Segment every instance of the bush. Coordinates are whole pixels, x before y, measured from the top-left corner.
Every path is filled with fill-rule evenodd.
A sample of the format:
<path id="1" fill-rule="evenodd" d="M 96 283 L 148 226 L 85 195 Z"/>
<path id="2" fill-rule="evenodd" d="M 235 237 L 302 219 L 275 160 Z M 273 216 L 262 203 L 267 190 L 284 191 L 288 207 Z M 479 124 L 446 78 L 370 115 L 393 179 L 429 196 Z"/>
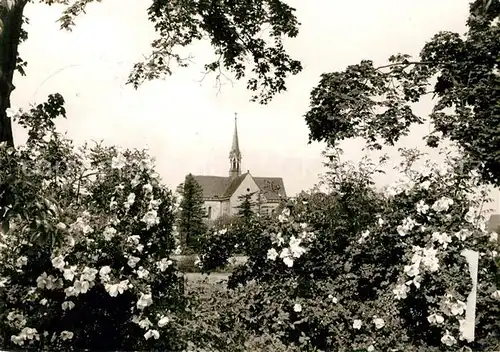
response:
<path id="1" fill-rule="evenodd" d="M 382 193 L 374 191 L 371 176 L 376 169 L 375 164 L 362 163 L 358 168 L 346 167 L 334 159 L 330 165 L 334 171 L 327 176 L 328 192 L 300 196 L 294 205 L 284 210 L 276 221 L 253 223 L 247 231 L 253 234 L 254 250 L 249 252 L 248 262 L 230 277 L 229 286 L 235 289 L 233 305 L 227 304 L 226 313 L 220 313 L 220 322 L 237 321 L 256 336 L 267 335 L 279 338 L 283 344 L 303 350 L 342 351 L 362 350 L 397 351 L 455 351 L 463 347 L 479 350 L 496 350 L 500 333 L 500 292 L 498 250 L 498 234 L 487 232 L 484 219 L 479 212 L 486 193 L 474 171 L 466 169 L 459 156 L 448 155 L 445 166 L 426 161 L 421 169 L 417 163 L 423 156 L 415 151 L 405 150 L 406 161 L 401 166 L 402 180 Z M 464 322 L 465 302 L 471 289 L 471 281 L 467 262 L 461 253 L 465 248 L 480 252 L 475 342 L 468 342 L 463 338 L 461 327 Z M 226 254 L 216 257 L 214 250 L 203 258 L 207 265 L 224 260 Z M 250 288 L 243 295 L 239 293 L 242 284 Z"/>
<path id="2" fill-rule="evenodd" d="M 43 116 L 46 107 L 42 105 L 18 117 L 31 131 L 26 147 L 8 148 L 4 145 L 0 148 L 0 184 L 2 188 L 1 209 L 3 229 L 0 253 L 0 325 L 2 349 L 26 348 L 36 350 L 96 350 L 141 349 L 182 350 L 183 344 L 179 337 L 186 303 L 183 294 L 182 280 L 178 278 L 175 266 L 169 258 L 175 247 L 173 235 L 174 200 L 170 191 L 161 185 L 152 160 L 145 151 L 120 150 L 116 148 L 97 145 L 91 148 L 85 146 L 75 152 L 71 142 L 55 132 L 52 124 L 47 123 L 42 130 L 33 118 Z M 45 114 L 48 121 L 55 116 Z"/>

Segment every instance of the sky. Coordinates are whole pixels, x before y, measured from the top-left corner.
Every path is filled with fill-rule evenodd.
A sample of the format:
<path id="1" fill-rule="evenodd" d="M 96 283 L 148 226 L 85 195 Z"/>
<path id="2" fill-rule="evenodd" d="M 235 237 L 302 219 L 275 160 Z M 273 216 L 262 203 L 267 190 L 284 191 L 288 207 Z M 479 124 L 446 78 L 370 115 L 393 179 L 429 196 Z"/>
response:
<path id="1" fill-rule="evenodd" d="M 209 44 L 200 43 L 188 48 L 195 58 L 191 67 L 175 70 L 173 75 L 165 79 L 145 83 L 137 91 L 125 83 L 133 64 L 149 53 L 149 44 L 155 35 L 145 13 L 149 2 L 126 0 L 107 0 L 89 6 L 86 14 L 77 19 L 75 28 L 70 32 L 60 30 L 57 21 L 62 7 L 29 3 L 25 13 L 31 22 L 27 28 L 30 38 L 20 46 L 20 56 L 28 62 L 27 76 L 16 75 L 12 105 L 23 108 L 44 101 L 48 94 L 59 92 L 65 97 L 68 118 L 57 123 L 58 131 L 65 132 L 78 144 L 92 140 L 104 140 L 106 144 L 143 149 L 146 145 L 157 161 L 157 169 L 168 186 L 175 188 L 187 173 L 226 176 L 229 168 L 228 154 L 231 146 L 235 112 L 238 114 L 238 128 L 243 172 L 249 170 L 252 175 L 283 177 L 288 194 L 293 195 L 316 184 L 319 174 L 324 171 L 321 153 L 325 146 L 319 143 L 308 144 L 308 130 L 304 118 L 309 105 L 309 94 L 322 73 L 341 70 L 366 58 L 382 65 L 391 54 L 404 52 L 416 57 L 423 45 L 438 31 L 447 30 L 464 33 L 469 1 L 465 0 L 422 0 L 418 1 L 380 0 L 334 1 L 330 0 L 288 1 L 295 8 L 301 26 L 299 37 L 286 41 L 286 46 L 292 56 L 302 61 L 305 70 L 288 80 L 288 91 L 274 98 L 272 102 L 264 106 L 250 102 L 250 92 L 246 91 L 244 81 L 228 82 L 218 90 L 212 75 L 202 80 L 203 65 L 212 58 Z M 417 128 L 397 146 L 420 147 L 429 127 L 424 125 Z M 363 144 L 355 140 L 343 144 L 345 158 L 359 161 Z M 426 99 L 414 109 L 424 117 L 431 111 L 432 101 Z M 395 180 L 397 175 L 388 168 L 388 173 L 376 182 L 380 186 Z M 14 129 L 16 144 L 25 141 L 25 133 L 17 125 Z M 387 151 L 393 156 L 397 155 L 393 147 Z M 493 195 L 498 203 L 496 191 Z"/>

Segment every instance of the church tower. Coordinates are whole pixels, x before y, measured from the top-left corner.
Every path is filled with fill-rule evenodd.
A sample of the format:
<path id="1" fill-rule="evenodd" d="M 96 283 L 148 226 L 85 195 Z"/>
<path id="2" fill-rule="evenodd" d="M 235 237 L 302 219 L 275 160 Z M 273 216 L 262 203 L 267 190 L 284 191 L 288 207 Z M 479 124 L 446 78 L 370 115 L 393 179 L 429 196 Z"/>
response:
<path id="1" fill-rule="evenodd" d="M 229 175 L 232 178 L 236 177 L 241 175 L 241 161 L 242 157 L 240 152 L 239 145 L 237 129 L 237 118 L 235 113 L 235 122 L 233 138 L 232 146 L 229 155 L 230 164 Z"/>

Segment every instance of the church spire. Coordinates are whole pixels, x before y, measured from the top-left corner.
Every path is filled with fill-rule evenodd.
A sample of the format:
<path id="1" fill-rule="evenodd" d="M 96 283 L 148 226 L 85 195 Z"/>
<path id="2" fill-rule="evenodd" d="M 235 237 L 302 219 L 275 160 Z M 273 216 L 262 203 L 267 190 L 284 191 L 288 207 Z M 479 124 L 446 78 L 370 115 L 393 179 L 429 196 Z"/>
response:
<path id="1" fill-rule="evenodd" d="M 239 144 L 237 128 L 237 115 L 235 112 L 235 121 L 233 139 L 232 145 L 229 156 L 230 164 L 229 177 L 236 177 L 241 175 L 241 153 L 239 148 Z"/>

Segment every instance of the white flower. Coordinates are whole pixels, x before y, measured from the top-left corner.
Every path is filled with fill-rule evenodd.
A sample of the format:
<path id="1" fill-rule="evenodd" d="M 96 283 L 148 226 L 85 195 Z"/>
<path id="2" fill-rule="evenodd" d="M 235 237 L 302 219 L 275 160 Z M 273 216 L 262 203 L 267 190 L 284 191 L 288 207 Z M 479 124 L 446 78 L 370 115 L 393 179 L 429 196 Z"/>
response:
<path id="1" fill-rule="evenodd" d="M 293 236 L 291 236 L 289 244 L 290 248 L 290 251 L 292 255 L 292 257 L 297 258 L 301 257 L 306 251 L 306 250 L 304 247 L 300 246 L 301 242 L 301 239 L 298 239 Z"/>
<path id="2" fill-rule="evenodd" d="M 73 236 L 68 236 L 67 238 L 67 242 L 70 247 L 74 247 L 76 243 L 76 242 Z"/>
<path id="3" fill-rule="evenodd" d="M 148 339 L 153 337 L 154 339 L 158 339 L 159 337 L 159 332 L 156 330 L 148 330 L 144 335 L 145 339 L 148 340 Z"/>
<path id="4" fill-rule="evenodd" d="M 338 299 L 332 295 L 331 294 L 327 297 L 330 299 L 331 299 L 334 304 L 337 304 L 338 303 Z"/>
<path id="5" fill-rule="evenodd" d="M 404 219 L 402 225 L 397 226 L 397 231 L 399 235 L 403 237 L 417 225 L 417 223 L 410 217 L 408 217 Z"/>
<path id="6" fill-rule="evenodd" d="M 273 244 L 276 244 L 278 246 L 282 246 L 284 243 L 284 238 L 282 236 L 281 231 L 280 233 L 274 234 L 273 233 L 272 240 Z"/>
<path id="7" fill-rule="evenodd" d="M 439 268 L 439 262 L 437 256 L 436 258 L 437 250 L 433 248 L 426 248 L 424 249 L 418 249 L 422 251 L 423 258 L 422 256 L 422 264 L 425 268 L 431 272 L 436 272 Z"/>
<path id="8" fill-rule="evenodd" d="M 500 301 L 500 290 L 495 290 L 497 291 L 494 291 L 491 295 L 492 298 Z"/>
<path id="9" fill-rule="evenodd" d="M 64 290 L 66 297 L 77 296 L 76 292 L 75 291 L 74 287 L 68 287 Z"/>
<path id="10" fill-rule="evenodd" d="M 385 195 L 389 197 L 393 197 L 403 192 L 403 190 L 401 186 L 397 184 L 393 184 L 395 185 L 391 185 L 385 188 Z"/>
<path id="11" fill-rule="evenodd" d="M 152 304 L 152 295 L 150 294 L 141 294 L 141 295 L 138 301 L 137 302 L 137 308 L 141 310 Z"/>
<path id="12" fill-rule="evenodd" d="M 52 263 L 53 267 L 62 271 L 64 268 L 66 264 L 63 256 L 60 255 L 52 259 Z"/>
<path id="13" fill-rule="evenodd" d="M 51 275 L 47 276 L 46 272 L 44 272 L 36 279 L 37 285 L 38 288 L 42 289 L 47 288 L 45 289 L 51 290 L 59 286 L 56 279 Z"/>
<path id="14" fill-rule="evenodd" d="M 80 294 L 84 294 L 89 291 L 90 286 L 88 281 L 83 280 L 76 280 L 74 283 L 74 291 L 76 295 Z"/>
<path id="15" fill-rule="evenodd" d="M 456 339 L 450 334 L 448 330 L 446 330 L 444 335 L 442 336 L 441 341 L 444 344 L 448 346 L 451 346 L 455 344 L 456 343 Z"/>
<path id="16" fill-rule="evenodd" d="M 444 318 L 440 315 L 436 314 L 432 314 L 428 316 L 427 319 L 431 324 L 442 324 L 444 322 Z"/>
<path id="17" fill-rule="evenodd" d="M 420 188 L 426 190 L 428 190 L 430 188 L 431 184 L 431 182 L 427 180 L 425 181 L 420 184 Z"/>
<path id="18" fill-rule="evenodd" d="M 22 114 L 22 110 L 18 107 L 10 107 L 5 110 L 7 117 L 13 119 L 11 118 L 15 118 L 18 116 Z"/>
<path id="19" fill-rule="evenodd" d="M 292 258 L 290 257 L 287 257 L 283 258 L 283 260 L 284 264 L 288 267 L 293 267 L 293 263 L 294 263 Z"/>
<path id="20" fill-rule="evenodd" d="M 361 235 L 360 240 L 359 238 L 358 243 L 360 243 L 360 244 L 364 242 L 367 237 L 369 236 L 370 232 L 371 231 L 367 230 L 361 233 Z"/>
<path id="21" fill-rule="evenodd" d="M 300 312 L 302 311 L 302 307 L 299 303 L 295 303 L 293 309 L 296 312 Z"/>
<path id="22" fill-rule="evenodd" d="M 494 232 L 493 231 L 490 235 L 489 240 L 490 242 L 494 242 L 498 241 L 498 233 Z"/>
<path id="23" fill-rule="evenodd" d="M 93 282 L 94 281 L 97 274 L 98 274 L 98 270 L 93 268 L 85 267 L 82 272 L 82 276 L 81 274 L 80 280 L 85 281 Z"/>
<path id="24" fill-rule="evenodd" d="M 27 258 L 26 256 L 23 256 L 19 257 L 16 261 L 16 267 L 20 268 L 26 265 L 27 265 Z"/>
<path id="25" fill-rule="evenodd" d="M 117 297 L 119 293 L 120 294 L 124 294 L 122 293 L 128 288 L 129 282 L 128 280 L 124 280 L 117 284 L 105 284 L 105 289 L 111 297 Z"/>
<path id="26" fill-rule="evenodd" d="M 407 298 L 407 293 L 411 290 L 406 285 L 402 284 L 400 284 L 393 289 L 393 293 L 395 294 L 395 298 L 398 300 L 404 299 Z"/>
<path id="27" fill-rule="evenodd" d="M 116 229 L 110 226 L 106 227 L 103 233 L 104 239 L 107 241 L 109 241 L 116 235 L 117 231 Z"/>
<path id="28" fill-rule="evenodd" d="M 378 224 L 380 227 L 384 225 L 385 223 L 385 221 L 381 218 L 378 219 Z"/>
<path id="29" fill-rule="evenodd" d="M 140 183 L 140 179 L 139 175 L 136 175 L 131 181 L 131 186 L 134 188 Z"/>
<path id="30" fill-rule="evenodd" d="M 111 271 L 111 270 L 110 266 L 104 266 L 99 270 L 99 274 L 101 278 L 101 280 L 105 281 L 109 280 L 109 274 Z"/>
<path id="31" fill-rule="evenodd" d="M 277 251 L 273 248 L 272 248 L 267 251 L 267 259 L 274 261 L 278 256 L 279 255 Z"/>
<path id="32" fill-rule="evenodd" d="M 5 287 L 6 287 L 6 285 L 9 281 L 10 279 L 9 278 L 1 277 L 0 278 L 0 288 Z M 37 281 L 38 283 L 38 280 Z"/>
<path id="33" fill-rule="evenodd" d="M 40 304 L 45 306 L 48 302 L 46 298 L 43 298 L 40 302 Z"/>
<path id="34" fill-rule="evenodd" d="M 434 210 L 436 212 L 440 212 L 447 211 L 452 204 L 454 203 L 452 199 L 445 197 L 443 197 L 439 199 L 432 205 L 432 210 Z"/>
<path id="35" fill-rule="evenodd" d="M 137 275 L 139 279 L 147 278 L 149 275 L 149 271 L 145 269 L 141 266 L 137 271 Z"/>
<path id="36" fill-rule="evenodd" d="M 418 213 L 423 214 L 427 214 L 428 210 L 429 210 L 429 206 L 426 204 L 424 200 L 420 200 L 416 205 L 416 209 Z"/>
<path id="37" fill-rule="evenodd" d="M 466 309 L 466 304 L 463 302 L 459 300 L 458 299 L 456 303 L 452 303 L 449 308 L 452 315 L 463 315 Z"/>
<path id="38" fill-rule="evenodd" d="M 139 321 L 138 324 L 142 329 L 148 329 L 153 326 L 153 323 L 147 318 L 146 318 Z"/>
<path id="39" fill-rule="evenodd" d="M 362 321 L 358 319 L 355 319 L 353 322 L 353 328 L 358 330 L 361 329 L 362 323 Z"/>
<path id="40" fill-rule="evenodd" d="M 163 258 L 162 260 L 156 263 L 157 266 L 160 271 L 163 272 L 170 266 L 173 264 L 172 260 L 166 259 L 168 258 Z"/>
<path id="41" fill-rule="evenodd" d="M 432 239 L 435 241 L 436 241 L 442 245 L 445 250 L 450 242 L 451 244 L 452 239 L 450 236 L 445 233 L 434 232 L 432 235 Z"/>
<path id="42" fill-rule="evenodd" d="M 150 210 L 145 214 L 141 220 L 142 222 L 146 223 L 146 228 L 149 229 L 154 226 L 158 224 L 159 224 L 160 218 L 159 218 L 156 210 Z"/>
<path id="43" fill-rule="evenodd" d="M 127 196 L 127 200 L 124 205 L 127 209 L 131 207 L 134 204 L 136 196 L 134 193 L 130 193 L 128 197 Z"/>
<path id="44" fill-rule="evenodd" d="M 284 259 L 283 260 L 284 264 L 288 266 L 288 267 L 292 267 L 293 265 L 293 261 L 289 248 L 285 248 L 281 251 L 280 258 Z"/>
<path id="45" fill-rule="evenodd" d="M 68 340 L 72 339 L 74 335 L 73 332 L 67 331 L 62 331 L 60 337 L 61 335 L 62 340 L 65 341 L 63 340 Z"/>
<path id="46" fill-rule="evenodd" d="M 420 272 L 419 267 L 419 263 L 417 263 L 410 265 L 406 265 L 404 266 L 404 270 L 407 275 L 411 277 L 415 277 L 415 276 L 419 275 Z"/>
<path id="47" fill-rule="evenodd" d="M 36 329 L 35 328 L 25 327 L 24 327 L 18 336 L 21 340 L 31 340 L 35 339 L 38 340 L 39 338 L 39 336 Z"/>
<path id="48" fill-rule="evenodd" d="M 160 328 L 166 325 L 170 322 L 170 319 L 168 317 L 164 316 L 162 316 L 158 322 L 158 327 L 160 327 Z"/>
<path id="49" fill-rule="evenodd" d="M 369 346 L 368 345 L 367 352 L 373 352 L 375 349 L 373 345 L 369 345 L 371 346 Z"/>
<path id="50" fill-rule="evenodd" d="M 471 234 L 471 232 L 470 231 L 466 229 L 463 229 L 455 233 L 455 236 L 461 241 L 463 241 L 468 238 Z"/>
<path id="51" fill-rule="evenodd" d="M 384 327 L 385 325 L 385 321 L 381 318 L 377 318 L 375 315 L 373 321 L 374 322 L 376 329 L 380 329 Z"/>
<path id="52" fill-rule="evenodd" d="M 122 153 L 118 153 L 116 157 L 115 155 L 112 159 L 111 163 L 111 167 L 114 169 L 122 169 L 126 164 L 126 160 Z"/>
<path id="53" fill-rule="evenodd" d="M 180 245 L 174 250 L 173 254 L 176 255 L 180 255 L 182 253 L 182 249 Z"/>
<path id="54" fill-rule="evenodd" d="M 71 266 L 70 268 L 64 269 L 63 273 L 63 277 L 67 280 L 69 281 L 73 281 L 74 277 L 75 277 L 76 273 L 77 266 Z"/>
<path id="55" fill-rule="evenodd" d="M 75 304 L 71 301 L 66 301 L 62 303 L 61 306 L 63 310 L 72 310 L 75 306 Z"/>
<path id="56" fill-rule="evenodd" d="M 148 183 L 144 185 L 143 188 L 146 193 L 151 193 L 153 190 L 153 188 L 151 184 Z"/>
<path id="57" fill-rule="evenodd" d="M 133 236 L 128 236 L 127 238 L 127 242 L 131 243 L 135 245 L 138 245 L 140 242 L 140 236 L 138 235 L 131 235 Z"/>
<path id="58" fill-rule="evenodd" d="M 11 338 L 11 340 L 13 343 L 18 345 L 21 346 L 24 344 L 24 338 L 21 337 L 16 335 L 12 335 Z"/>
<path id="59" fill-rule="evenodd" d="M 127 263 L 131 268 L 135 268 L 135 267 L 140 260 L 140 258 L 132 256 L 130 256 Z"/>
<path id="60" fill-rule="evenodd" d="M 282 223 L 287 221 L 289 216 L 290 216 L 290 209 L 288 208 L 284 208 L 282 212 L 278 217 L 279 222 L 281 222 Z"/>

